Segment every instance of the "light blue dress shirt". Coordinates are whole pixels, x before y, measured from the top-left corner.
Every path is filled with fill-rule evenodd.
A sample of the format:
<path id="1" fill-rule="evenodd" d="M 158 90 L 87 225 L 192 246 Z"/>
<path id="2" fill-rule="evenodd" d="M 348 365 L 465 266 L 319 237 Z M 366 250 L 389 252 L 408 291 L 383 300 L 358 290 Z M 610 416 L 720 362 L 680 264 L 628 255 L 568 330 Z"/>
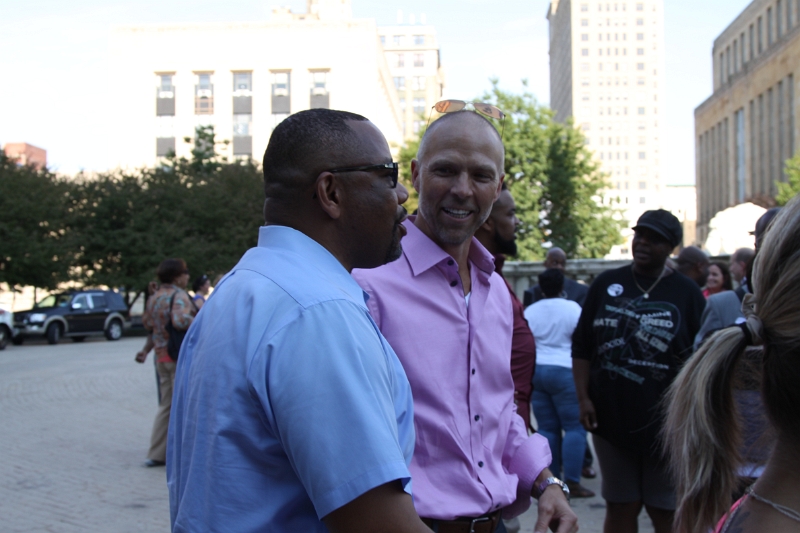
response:
<path id="1" fill-rule="evenodd" d="M 227 531 L 240 532 L 327 532 L 321 518 L 371 489 L 397 479 L 411 493 L 409 466 L 415 440 L 410 386 L 399 360 L 368 313 L 364 293 L 338 261 L 325 248 L 298 231 L 282 226 L 260 227 L 259 242 L 218 285 L 194 321 L 183 343 L 177 368 L 168 438 L 167 471 L 172 527 L 175 532 Z"/>

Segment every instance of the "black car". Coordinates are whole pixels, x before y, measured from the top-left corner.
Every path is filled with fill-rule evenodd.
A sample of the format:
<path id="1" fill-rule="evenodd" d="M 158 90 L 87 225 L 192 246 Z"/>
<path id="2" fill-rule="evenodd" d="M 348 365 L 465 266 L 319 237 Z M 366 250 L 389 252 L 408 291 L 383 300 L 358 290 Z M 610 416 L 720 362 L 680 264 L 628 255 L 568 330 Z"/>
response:
<path id="1" fill-rule="evenodd" d="M 46 337 L 50 344 L 57 344 L 63 336 L 70 337 L 77 342 L 83 341 L 86 337 L 104 334 L 108 340 L 118 340 L 122 336 L 124 329 L 129 326 L 129 312 L 121 295 L 117 292 L 97 289 L 87 289 L 79 291 L 71 291 L 53 294 L 38 302 L 33 309 L 14 313 L 14 326 L 12 343 L 19 345 L 28 337 Z"/>

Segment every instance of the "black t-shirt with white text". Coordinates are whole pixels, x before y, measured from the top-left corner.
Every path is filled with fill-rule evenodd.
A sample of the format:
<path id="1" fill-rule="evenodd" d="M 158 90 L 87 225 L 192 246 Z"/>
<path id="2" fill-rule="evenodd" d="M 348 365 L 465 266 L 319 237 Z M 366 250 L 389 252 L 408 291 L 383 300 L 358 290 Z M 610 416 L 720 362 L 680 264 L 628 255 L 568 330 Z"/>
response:
<path id="1" fill-rule="evenodd" d="M 658 454 L 657 437 L 662 425 L 663 413 L 660 400 L 685 360 L 692 354 L 693 340 L 700 326 L 705 301 L 699 288 L 691 279 L 675 271 L 664 276 L 646 297 L 635 281 L 647 291 L 657 280 L 637 275 L 634 281 L 631 265 L 605 272 L 598 276 L 590 287 L 578 325 L 573 336 L 573 358 L 591 360 L 589 394 L 596 410 L 598 426 L 594 432 L 617 446 L 654 455 Z"/>

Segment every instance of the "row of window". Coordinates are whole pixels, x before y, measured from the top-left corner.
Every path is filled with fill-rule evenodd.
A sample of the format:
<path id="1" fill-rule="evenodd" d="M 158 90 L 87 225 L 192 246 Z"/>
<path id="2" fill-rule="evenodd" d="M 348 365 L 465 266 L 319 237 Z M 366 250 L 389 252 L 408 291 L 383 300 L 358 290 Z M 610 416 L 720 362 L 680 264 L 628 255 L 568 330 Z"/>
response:
<path id="1" fill-rule="evenodd" d="M 270 76 L 270 91 L 272 99 L 272 114 L 290 113 L 291 104 L 290 85 L 291 71 L 271 71 Z M 214 92 L 213 73 L 195 73 L 194 99 L 194 115 L 214 115 Z M 233 72 L 233 115 L 252 113 L 252 103 L 253 87 L 252 72 Z M 156 116 L 175 116 L 175 97 L 174 74 L 157 74 Z M 310 108 L 329 107 L 329 95 L 327 84 L 328 71 L 314 70 L 309 72 L 310 85 L 309 90 Z"/>
<path id="2" fill-rule="evenodd" d="M 618 127 L 616 129 L 615 126 L 619 126 L 619 124 L 609 123 L 605 123 L 601 122 L 598 126 L 599 131 L 612 131 L 622 129 Z M 643 121 L 637 121 L 636 126 L 638 131 L 645 131 L 647 127 L 647 122 Z M 582 122 L 581 125 L 581 129 L 585 132 L 590 131 L 593 125 L 589 122 Z M 657 127 L 658 125 L 657 121 L 654 121 L 654 127 Z M 659 139 L 655 138 L 656 142 Z"/>
<path id="3" fill-rule="evenodd" d="M 730 206 L 732 198 L 738 203 L 744 202 L 748 196 L 774 196 L 776 181 L 786 181 L 784 162 L 793 155 L 796 146 L 795 131 L 794 75 L 790 75 L 755 97 L 729 117 L 725 117 L 698 137 L 698 192 L 700 196 L 700 221 L 708 221 L 715 213 Z"/>
<path id="4" fill-rule="evenodd" d="M 394 84 L 397 90 L 400 91 L 400 90 L 405 91 L 407 87 L 408 80 L 410 80 L 410 87 L 412 91 L 422 91 L 426 89 L 426 84 L 427 78 L 424 76 L 414 76 L 409 78 L 401 76 L 393 78 Z"/>
<path id="5" fill-rule="evenodd" d="M 394 46 L 406 46 L 407 38 L 406 40 L 407 35 L 393 35 L 390 42 Z M 411 38 L 411 42 L 416 46 L 425 45 L 427 41 L 427 35 L 413 35 Z M 380 41 L 382 45 L 386 45 L 387 40 L 387 36 L 381 34 Z"/>
<path id="6" fill-rule="evenodd" d="M 597 85 L 601 87 L 628 87 L 628 77 L 606 77 L 608 78 L 598 77 L 597 80 Z M 587 77 L 582 77 L 580 80 L 580 87 L 591 87 L 591 79 Z M 637 86 L 646 86 L 646 79 L 643 77 L 637 77 L 635 81 Z M 657 82 L 654 82 L 654 87 L 657 88 Z"/>
<path id="7" fill-rule="evenodd" d="M 406 54 L 402 53 L 396 53 L 398 54 L 393 54 L 392 65 L 394 67 L 406 67 Z M 413 67 L 424 67 L 424 53 L 413 53 Z"/>
<path id="8" fill-rule="evenodd" d="M 611 18 L 605 18 L 605 26 L 611 27 L 612 26 L 627 26 L 627 19 L 613 19 L 613 25 Z M 636 18 L 635 22 L 636 26 L 644 26 L 645 22 L 643 18 Z M 590 24 L 589 19 L 581 19 L 581 27 L 588 27 Z M 603 26 L 603 21 L 599 19 L 598 26 Z"/>
<path id="9" fill-rule="evenodd" d="M 597 72 L 614 71 L 625 72 L 628 68 L 628 63 L 624 62 L 606 62 L 608 63 L 599 62 L 597 65 Z M 589 62 L 583 62 L 580 66 L 581 71 L 586 72 L 592 70 Z M 643 62 L 639 62 L 635 64 L 635 70 L 640 71 L 646 71 L 646 64 Z M 654 68 L 653 75 L 657 75 L 657 72 Z"/>
<path id="10" fill-rule="evenodd" d="M 598 34 L 598 41 L 627 41 L 627 33 L 605 33 L 605 39 L 603 38 L 604 34 L 602 32 Z M 581 33 L 581 41 L 590 41 L 590 33 Z M 636 33 L 636 41 L 643 41 L 645 38 L 645 33 Z"/>
<path id="11" fill-rule="evenodd" d="M 427 111 L 426 107 L 426 102 L 425 98 L 412 98 L 412 109 L 414 114 L 421 114 Z M 399 99 L 400 109 L 404 114 L 406 110 L 406 98 L 402 97 Z"/>
<path id="12" fill-rule="evenodd" d="M 624 12 L 627 11 L 627 4 L 624 2 L 609 2 L 603 3 L 601 2 L 597 4 L 597 10 L 601 12 L 620 11 Z M 587 3 L 583 3 L 580 8 L 581 12 L 590 12 L 590 5 Z M 638 1 L 635 5 L 636 11 L 644 11 L 644 3 Z M 656 11 L 656 6 L 653 4 L 653 10 Z"/>
<path id="13" fill-rule="evenodd" d="M 776 2 L 768 7 L 751 22 L 746 32 L 742 31 L 738 37 L 720 51 L 717 58 L 718 62 L 718 79 L 720 84 L 724 84 L 733 75 L 737 73 L 748 63 L 759 56 L 780 39 L 791 29 L 800 22 L 800 0 L 776 0 Z"/>
<path id="14" fill-rule="evenodd" d="M 627 48 L 611 48 L 609 47 L 605 49 L 598 47 L 598 56 L 604 56 L 602 55 L 611 56 L 613 51 L 613 55 L 616 56 L 622 55 L 623 56 L 627 56 Z M 636 48 L 636 54 L 640 56 L 645 55 L 645 48 Z M 590 52 L 588 48 L 584 48 L 580 51 L 582 56 L 589 56 Z"/>

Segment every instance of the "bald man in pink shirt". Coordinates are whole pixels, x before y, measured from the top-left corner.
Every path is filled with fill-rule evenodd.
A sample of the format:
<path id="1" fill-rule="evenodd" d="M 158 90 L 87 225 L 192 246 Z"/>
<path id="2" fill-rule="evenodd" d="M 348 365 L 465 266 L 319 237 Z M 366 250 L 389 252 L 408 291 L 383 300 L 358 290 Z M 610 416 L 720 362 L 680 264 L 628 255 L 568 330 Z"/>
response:
<path id="1" fill-rule="evenodd" d="M 472 111 L 446 114 L 428 128 L 412 166 L 414 187 L 419 192 L 419 214 L 404 223 L 408 233 L 402 242 L 403 255 L 398 261 L 372 270 L 353 270 L 353 275 L 370 297 L 367 303 L 372 316 L 402 362 L 413 390 L 416 437 L 415 450 L 411 465 L 415 507 L 425 523 L 441 533 L 472 530 L 476 533 L 504 531 L 501 519 L 514 517 L 528 509 L 532 497 L 538 498 L 539 517 L 535 532 L 544 533 L 549 525 L 560 533 L 577 531 L 577 518 L 569 507 L 566 486 L 548 471 L 551 456 L 547 440 L 539 435 L 529 436 L 523 420 L 516 415 L 510 362 L 513 321 L 512 304 L 507 286 L 495 271 L 493 257 L 473 236 L 489 215 L 502 187 L 504 151 L 498 131 L 485 119 Z"/>

